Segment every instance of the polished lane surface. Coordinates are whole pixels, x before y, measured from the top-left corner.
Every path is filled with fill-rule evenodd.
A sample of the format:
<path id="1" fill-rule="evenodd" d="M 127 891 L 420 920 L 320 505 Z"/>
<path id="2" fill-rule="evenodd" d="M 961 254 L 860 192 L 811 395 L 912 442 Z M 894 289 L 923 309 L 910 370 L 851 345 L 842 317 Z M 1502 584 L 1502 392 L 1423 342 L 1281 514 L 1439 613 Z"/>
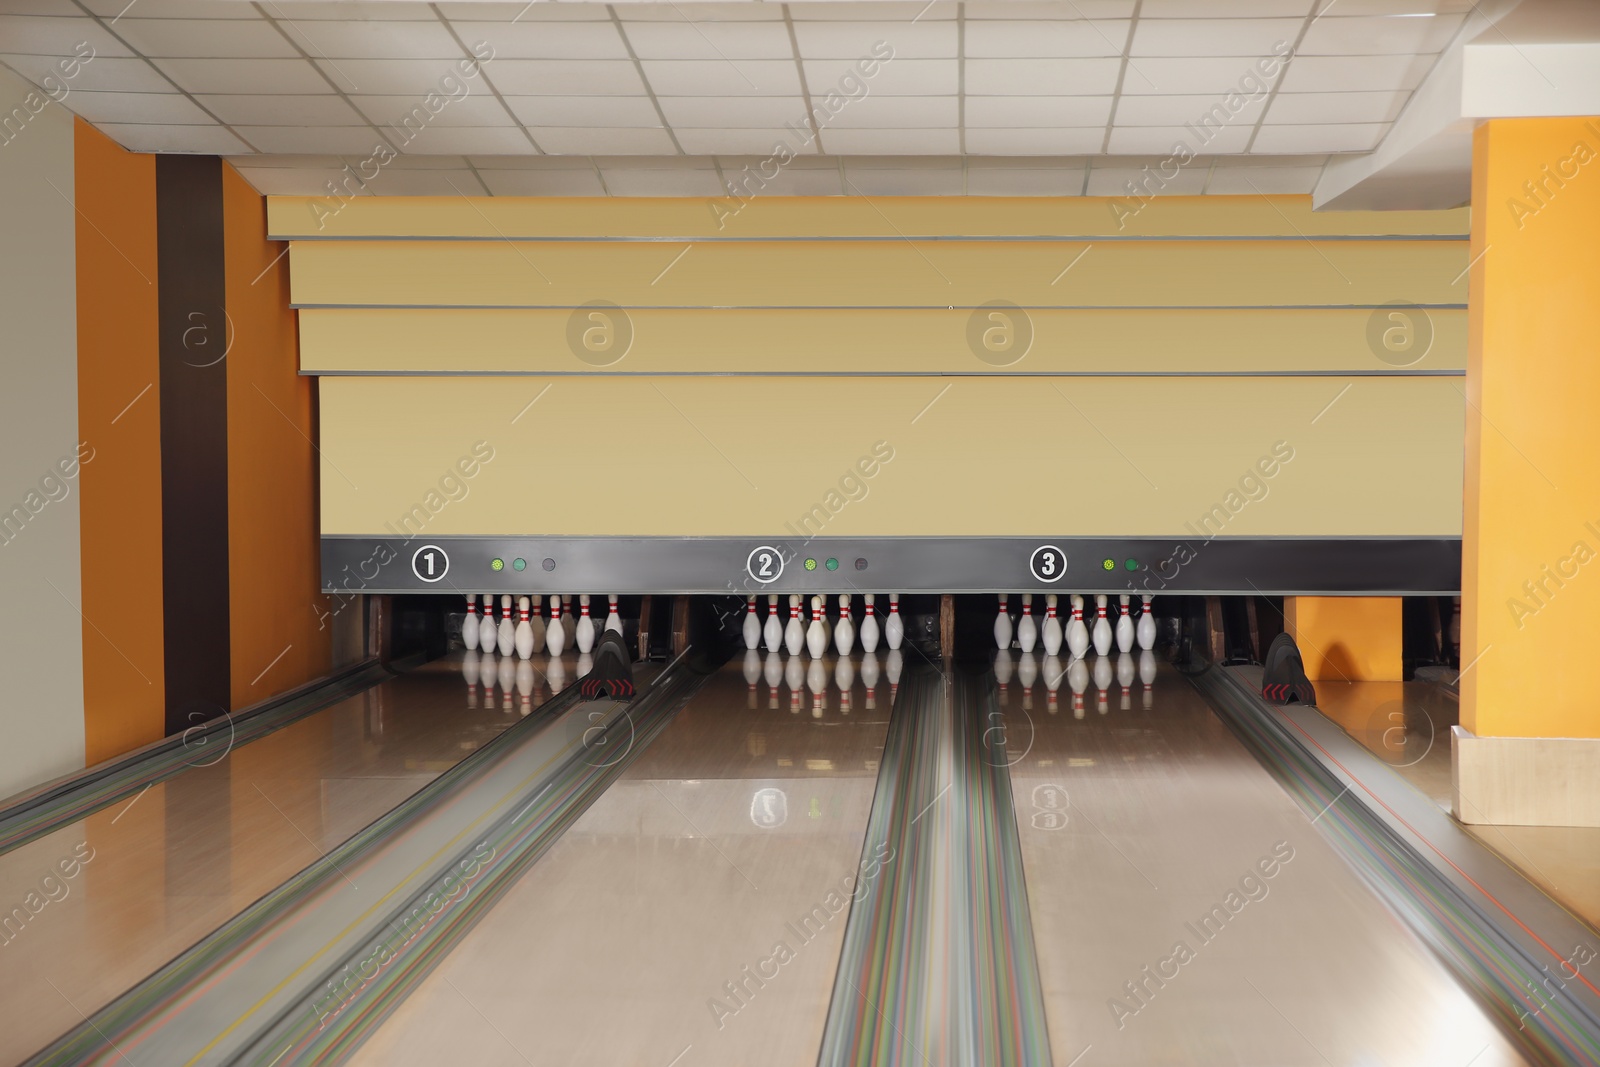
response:
<path id="1" fill-rule="evenodd" d="M 1185 679 L 1165 665 L 1091 656 L 1081 673 L 1038 659 L 1011 680 L 1006 707 L 1014 793 L 1054 1062 L 1064 1065 L 1273 1064 L 1279 1067 L 1390 1064 L 1488 1067 L 1527 1062 L 1407 929 L 1358 880 L 1313 825 L 1321 813 L 1302 811 L 1238 742 Z M 1053 711 L 1048 689 L 1052 678 L 1058 693 Z"/>
<path id="2" fill-rule="evenodd" d="M 17 1063 L 63 1033 L 480 747 L 551 695 L 543 656 L 532 662 L 525 678 L 526 706 L 512 665 L 509 695 L 497 685 L 492 694 L 466 682 L 461 653 L 380 684 L 239 748 L 197 750 L 187 771 L 0 857 L 0 999 L 7 1024 L 0 1027 L 0 1063 Z M 569 656 L 564 676 L 574 678 L 577 662 Z"/>
<path id="3" fill-rule="evenodd" d="M 711 679 L 628 770 L 496 906 L 351 1061 L 395 1067 L 456 1062 L 490 1065 L 563 1064 L 794 1065 L 815 1064 L 848 912 L 849 882 L 858 868 L 889 712 L 886 656 L 864 670 L 860 656 L 846 663 L 760 655 L 749 665 L 738 656 Z M 879 675 L 874 689 L 863 685 L 862 673 Z"/>

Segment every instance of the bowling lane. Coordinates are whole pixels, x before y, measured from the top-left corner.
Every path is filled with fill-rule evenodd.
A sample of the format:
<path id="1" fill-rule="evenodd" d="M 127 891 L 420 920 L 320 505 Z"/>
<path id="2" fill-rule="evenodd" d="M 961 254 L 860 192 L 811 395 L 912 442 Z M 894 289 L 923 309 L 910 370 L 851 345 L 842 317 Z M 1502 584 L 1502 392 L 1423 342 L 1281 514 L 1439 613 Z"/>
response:
<path id="1" fill-rule="evenodd" d="M 459 653 L 382 683 L 235 750 L 198 750 L 189 769 L 134 796 L 0 856 L 0 998 L 8 1024 L 0 1028 L 0 1064 L 17 1063 L 58 1036 L 489 741 L 551 694 L 539 681 L 549 666 L 542 657 L 529 664 L 526 708 L 516 691 L 516 668 L 508 673 L 513 691 L 497 691 L 492 698 L 466 684 Z M 575 678 L 576 660 L 569 657 L 564 675 Z"/>
<path id="2" fill-rule="evenodd" d="M 752 661 L 737 657 L 707 683 L 636 762 L 437 968 L 351 1062 L 370 1065 L 499 1064 L 811 1065 L 816 1062 L 847 916 L 850 879 L 859 863 L 889 712 L 888 658 L 816 661 L 762 654 Z"/>
<path id="3" fill-rule="evenodd" d="M 1312 824 L 1321 814 L 1303 812 L 1246 751 L 1184 678 L 1164 664 L 1090 656 L 1086 672 L 1044 663 L 1015 671 L 1006 708 L 1015 800 L 1054 1061 L 1057 1065 L 1272 1064 L 1285 1066 L 1380 1063 L 1483 1067 L 1527 1062 L 1418 941 L 1353 874 Z M 1060 689 L 1086 693 L 1056 706 L 1044 692 L 1052 678 Z"/>

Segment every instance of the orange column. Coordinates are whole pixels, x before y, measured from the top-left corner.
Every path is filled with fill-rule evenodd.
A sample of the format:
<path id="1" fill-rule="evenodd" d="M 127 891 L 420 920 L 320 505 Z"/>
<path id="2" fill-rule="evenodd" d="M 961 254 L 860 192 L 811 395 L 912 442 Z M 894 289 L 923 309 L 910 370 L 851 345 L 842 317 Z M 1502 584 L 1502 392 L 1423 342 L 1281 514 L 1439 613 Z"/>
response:
<path id="1" fill-rule="evenodd" d="M 1285 602 L 1285 628 L 1299 646 L 1308 677 L 1313 681 L 1399 681 L 1402 677 L 1402 600 L 1397 597 L 1286 597 Z"/>

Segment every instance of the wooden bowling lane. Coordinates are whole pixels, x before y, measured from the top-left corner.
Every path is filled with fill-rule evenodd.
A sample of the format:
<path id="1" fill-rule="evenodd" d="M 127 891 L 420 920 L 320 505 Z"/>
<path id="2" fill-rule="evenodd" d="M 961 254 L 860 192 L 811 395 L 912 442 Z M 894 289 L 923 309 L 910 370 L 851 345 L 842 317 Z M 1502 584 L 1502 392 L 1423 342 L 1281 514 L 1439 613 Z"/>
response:
<path id="1" fill-rule="evenodd" d="M 507 1064 L 813 1065 L 816 1061 L 847 915 L 848 885 L 859 864 L 889 711 L 888 658 L 818 661 L 760 654 L 749 664 L 739 655 L 711 679 L 624 775 L 510 891 L 352 1060 L 372 1065 Z"/>
<path id="2" fill-rule="evenodd" d="M 0 856 L 0 993 L 7 1025 L 0 1027 L 0 1064 L 20 1062 L 430 781 L 519 719 L 524 709 L 512 667 L 510 700 L 466 684 L 459 654 L 397 677 L 237 749 L 202 751 L 187 770 L 133 797 Z M 551 694 L 539 681 L 549 666 L 538 657 L 527 710 Z M 576 677 L 576 657 L 568 657 L 564 676 Z"/>
<path id="3" fill-rule="evenodd" d="M 1044 679 L 1073 674 L 1047 663 L 1013 673 L 1006 706 L 1014 794 L 1054 1063 L 1065 1066 L 1270 1063 L 1289 1067 L 1334 1064 L 1499 1065 L 1529 1062 L 1419 942 L 1356 877 L 1313 823 L 1233 736 L 1187 681 L 1164 664 L 1149 664 L 1149 686 L 1121 682 L 1146 675 L 1113 655 L 1107 672 L 1091 654 L 1084 716 L 1046 699 Z"/>

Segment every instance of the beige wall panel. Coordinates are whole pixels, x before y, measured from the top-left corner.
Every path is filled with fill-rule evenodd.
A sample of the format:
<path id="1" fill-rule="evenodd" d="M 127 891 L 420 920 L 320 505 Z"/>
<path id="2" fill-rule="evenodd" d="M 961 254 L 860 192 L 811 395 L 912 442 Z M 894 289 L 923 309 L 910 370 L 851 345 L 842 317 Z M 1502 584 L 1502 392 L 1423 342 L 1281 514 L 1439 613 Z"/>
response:
<path id="1" fill-rule="evenodd" d="M 1209 532 L 1232 536 L 1460 536 L 1464 398 L 1454 378 L 1078 378 L 1053 381 L 1003 376 L 959 378 L 595 377 L 455 377 L 334 377 L 321 382 L 322 522 L 324 534 L 381 534 L 419 505 L 432 513 L 422 531 L 429 535 L 783 535 L 883 441 L 894 454 L 826 524 L 823 535 L 1196 535 L 1191 525 L 1221 506 L 1226 517 Z M 450 474 L 478 441 L 488 442 L 494 456 L 465 481 Z M 1280 441 L 1293 455 L 1265 480 L 1251 478 Z"/>
<path id="2" fill-rule="evenodd" d="M 1438 309 L 1419 314 L 1413 351 L 1381 360 L 1368 340 L 1370 310 L 1046 310 L 1029 312 L 1033 342 L 1018 361 L 1002 367 L 975 357 L 967 332 L 972 312 L 964 310 L 725 310 L 643 309 L 626 313 L 632 341 L 624 348 L 618 332 L 607 351 L 593 352 L 569 337 L 574 312 L 563 309 L 310 309 L 300 312 L 301 371 L 308 373 L 577 373 L 600 369 L 614 373 L 1091 373 L 1388 372 L 1462 371 L 1466 356 L 1466 310 Z M 1431 347 L 1420 338 L 1431 324 Z"/>
<path id="3" fill-rule="evenodd" d="M 917 242 L 893 240 L 861 242 L 658 243 L 394 241 L 297 242 L 292 245 L 292 299 L 299 305 L 452 306 L 573 306 L 604 299 L 626 307 L 975 306 L 997 299 L 1023 306 L 1250 306 L 1379 304 L 1399 300 L 1428 304 L 1463 303 L 1467 245 L 1459 241 L 1126 242 L 1089 246 L 1080 242 Z"/>
<path id="4" fill-rule="evenodd" d="M 269 226 L 274 239 L 402 236 L 508 238 L 621 236 L 626 237 L 743 238 L 785 236 L 1056 235 L 1079 236 L 1315 236 L 1335 234 L 1467 234 L 1467 209 L 1431 212 L 1313 212 L 1310 196 L 1158 197 L 1140 206 L 1132 198 L 834 197 L 757 197 L 742 204 L 730 198 L 538 198 L 375 197 L 338 200 L 327 197 L 269 197 Z"/>

